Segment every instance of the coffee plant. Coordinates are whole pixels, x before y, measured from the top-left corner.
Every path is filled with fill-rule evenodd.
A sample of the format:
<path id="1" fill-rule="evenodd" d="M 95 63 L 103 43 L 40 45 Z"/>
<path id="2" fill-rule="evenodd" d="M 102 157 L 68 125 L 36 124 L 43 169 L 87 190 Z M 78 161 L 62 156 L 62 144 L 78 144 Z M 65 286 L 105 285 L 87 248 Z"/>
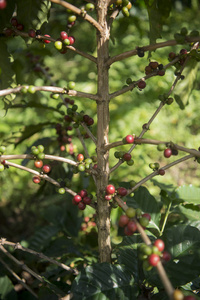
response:
<path id="1" fill-rule="evenodd" d="M 200 60 L 198 22 L 197 12 L 200 7 L 198 1 L 193 1 L 190 8 L 182 6 L 184 1 L 144 0 L 84 0 L 71 1 L 57 0 L 0 0 L 0 100 L 1 104 L 0 153 L 1 207 L 9 200 L 10 210 L 19 215 L 18 221 L 7 212 L 8 219 L 2 214 L 2 227 L 0 243 L 0 299 L 89 299 L 150 299 L 193 300 L 199 298 L 200 282 L 200 191 L 197 178 L 200 155 L 198 131 L 199 86 L 194 79 L 199 79 L 198 64 Z M 186 135 L 187 128 L 179 135 L 179 127 L 188 127 L 193 128 L 192 135 Z M 191 107 L 190 94 L 196 99 L 195 108 L 186 110 Z M 174 11 L 176 15 L 171 24 L 170 14 Z M 182 7 L 182 14 L 177 14 L 178 6 Z M 8 224 L 8 230 L 4 229 L 3 223 Z M 139 115 L 137 109 L 142 106 L 142 111 Z M 171 123 L 176 128 L 171 132 Z M 187 17 L 183 18 L 185 8 Z M 183 173 L 178 172 L 184 167 Z"/>

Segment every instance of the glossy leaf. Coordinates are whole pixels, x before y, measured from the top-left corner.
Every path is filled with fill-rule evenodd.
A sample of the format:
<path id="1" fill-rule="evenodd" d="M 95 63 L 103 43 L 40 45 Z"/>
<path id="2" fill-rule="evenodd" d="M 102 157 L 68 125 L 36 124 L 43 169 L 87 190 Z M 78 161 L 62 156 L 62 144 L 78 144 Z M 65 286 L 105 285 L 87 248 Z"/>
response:
<path id="1" fill-rule="evenodd" d="M 178 199 L 186 203 L 191 203 L 197 205 L 199 205 L 200 203 L 200 188 L 196 187 L 192 185 L 183 185 L 185 186 L 181 186 L 176 189 L 176 199 Z"/>
<path id="2" fill-rule="evenodd" d="M 138 292 L 138 287 L 135 283 L 133 275 L 126 270 L 121 266 L 117 265 L 113 265 L 106 263 L 102 263 L 100 264 L 96 264 L 92 266 L 88 266 L 80 272 L 73 283 L 71 293 L 72 291 L 74 299 L 79 300 L 95 300 L 99 299 L 104 300 L 123 300 L 136 299 Z"/>

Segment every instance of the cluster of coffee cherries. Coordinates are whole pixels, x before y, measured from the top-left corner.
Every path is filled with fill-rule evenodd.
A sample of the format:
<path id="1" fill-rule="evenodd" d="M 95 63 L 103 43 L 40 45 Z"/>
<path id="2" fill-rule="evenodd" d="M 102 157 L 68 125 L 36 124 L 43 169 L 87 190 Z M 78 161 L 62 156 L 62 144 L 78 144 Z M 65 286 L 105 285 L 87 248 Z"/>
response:
<path id="1" fill-rule="evenodd" d="M 75 43 L 75 39 L 74 36 L 69 36 L 66 31 L 61 31 L 60 34 L 60 36 L 54 43 L 55 48 L 61 52 L 63 54 L 64 54 L 68 51 L 67 50 L 65 46 L 70 46 L 74 44 Z"/>
<path id="2" fill-rule="evenodd" d="M 90 205 L 92 201 L 93 197 L 91 194 L 88 194 L 87 190 L 84 189 L 79 192 L 73 197 L 72 202 L 75 206 L 76 204 L 80 210 L 84 210 L 86 207 L 86 205 Z"/>
<path id="3" fill-rule="evenodd" d="M 132 6 L 131 2 L 128 0 L 116 0 L 115 4 L 117 8 L 119 8 L 122 12 L 122 13 L 125 17 L 129 17 L 130 13 L 129 12 Z M 110 7 L 110 11 L 112 8 L 114 7 Z"/>
<path id="4" fill-rule="evenodd" d="M 91 215 L 84 217 L 84 221 L 81 226 L 81 231 L 87 232 L 86 233 L 91 231 L 92 228 L 96 227 L 95 214 L 94 214 L 92 215 Z"/>
<path id="5" fill-rule="evenodd" d="M 163 64 L 160 64 L 156 61 L 151 61 L 145 68 L 145 74 L 148 75 L 152 73 L 155 73 L 160 76 L 164 76 L 165 74 L 165 70 L 163 68 Z"/>
<path id="6" fill-rule="evenodd" d="M 132 166 L 134 164 L 134 160 L 132 159 L 132 155 L 130 153 L 123 151 L 116 151 L 114 154 L 114 156 L 118 159 L 119 159 L 124 162 L 124 161 L 126 162 L 128 166 Z"/>
<path id="7" fill-rule="evenodd" d="M 166 262 L 170 260 L 171 259 L 171 255 L 166 251 L 164 251 L 165 245 L 162 239 L 156 239 L 153 245 L 141 244 L 139 248 L 139 259 L 143 261 L 143 265 L 144 269 L 149 271 L 150 269 L 151 271 L 152 267 L 157 266 L 157 265 L 159 261 Z"/>
<path id="8" fill-rule="evenodd" d="M 114 185 L 110 184 L 108 185 L 107 186 L 105 190 L 105 197 L 104 195 L 105 200 L 109 201 L 113 199 L 114 197 L 114 196 L 118 195 L 118 196 L 122 197 L 126 196 L 128 192 L 126 188 L 122 187 L 120 187 L 116 189 L 115 189 Z"/>
<path id="9" fill-rule="evenodd" d="M 186 37 L 186 36 L 191 37 L 197 37 L 199 36 L 199 32 L 196 30 L 191 31 L 188 35 L 188 31 L 186 27 L 182 27 L 184 28 L 181 28 L 180 32 L 174 34 L 174 37 L 177 43 L 179 44 L 183 44 L 187 42 Z"/>
<path id="10" fill-rule="evenodd" d="M 178 154 L 178 150 L 174 147 L 169 146 L 171 145 L 167 145 L 162 143 L 157 146 L 158 151 L 163 151 L 163 154 L 165 158 L 168 158 L 172 156 L 173 154 L 173 156 L 177 156 Z"/>
<path id="11" fill-rule="evenodd" d="M 74 173 L 83 172 L 88 170 L 92 168 L 95 169 L 97 168 L 97 163 L 96 165 L 97 159 L 97 157 L 95 156 L 90 157 L 92 158 L 87 158 L 85 159 L 83 154 L 79 153 L 77 156 L 77 161 L 79 162 L 78 166 L 74 169 Z"/>
<path id="12" fill-rule="evenodd" d="M 192 295 L 190 295 L 184 296 L 184 295 L 181 290 L 177 289 L 176 289 L 173 294 L 173 298 L 171 299 L 176 300 L 197 300 L 197 298 Z"/>
<path id="13" fill-rule="evenodd" d="M 158 174 L 162 176 L 165 175 L 165 170 L 161 168 L 160 169 L 160 164 L 157 162 L 153 163 L 151 163 L 150 162 L 149 167 L 154 171 L 158 170 Z"/>
<path id="14" fill-rule="evenodd" d="M 45 159 L 44 147 L 43 145 L 40 145 L 36 146 L 32 146 L 31 149 L 31 153 L 34 157 L 34 166 L 39 169 L 43 169 L 41 170 L 41 174 L 48 174 L 51 170 L 51 166 L 48 164 L 44 164 L 43 161 L 44 157 Z M 41 183 L 41 177 L 36 175 L 32 179 L 33 182 L 37 184 Z"/>
<path id="15" fill-rule="evenodd" d="M 119 226 L 123 228 L 124 228 L 124 234 L 128 236 L 132 235 L 133 234 L 137 231 L 137 226 L 136 219 L 144 229 L 146 228 L 151 220 L 151 218 L 150 214 L 146 213 L 142 213 L 141 209 L 139 208 L 135 209 L 132 207 L 130 207 L 126 209 L 125 213 L 126 213 L 125 215 L 121 215 L 119 221 Z"/>

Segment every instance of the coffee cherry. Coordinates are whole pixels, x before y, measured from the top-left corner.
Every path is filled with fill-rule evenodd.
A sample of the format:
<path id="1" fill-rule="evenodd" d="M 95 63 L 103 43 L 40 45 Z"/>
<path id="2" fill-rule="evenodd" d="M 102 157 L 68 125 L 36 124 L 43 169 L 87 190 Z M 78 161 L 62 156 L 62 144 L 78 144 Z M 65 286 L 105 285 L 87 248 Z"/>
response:
<path id="1" fill-rule="evenodd" d="M 18 29 L 16 30 L 22 31 L 24 29 L 24 25 L 22 24 L 17 24 L 16 28 Z"/>
<path id="2" fill-rule="evenodd" d="M 31 38 L 35 38 L 36 37 L 36 33 L 35 30 L 31 29 L 30 29 L 28 33 L 28 34 Z"/>
<path id="3" fill-rule="evenodd" d="M 150 221 L 151 221 L 151 217 L 150 214 L 146 213 L 142 214 L 142 217 L 144 217 L 148 219 Z"/>
<path id="4" fill-rule="evenodd" d="M 70 89 L 74 89 L 75 87 L 75 82 L 71 81 L 69 81 L 67 86 L 69 90 Z"/>
<path id="5" fill-rule="evenodd" d="M 165 144 L 160 144 L 157 146 L 157 150 L 160 151 L 164 151 L 166 148 Z"/>
<path id="6" fill-rule="evenodd" d="M 144 89 L 146 86 L 146 82 L 144 80 L 140 80 L 137 84 L 139 89 Z"/>
<path id="7" fill-rule="evenodd" d="M 129 11 L 127 7 L 122 7 L 122 12 L 125 17 L 129 17 L 130 13 L 129 15 Z"/>
<path id="8" fill-rule="evenodd" d="M 38 145 L 37 148 L 41 154 L 44 150 L 44 146 L 42 145 Z"/>
<path id="9" fill-rule="evenodd" d="M 122 195 L 122 197 L 127 195 L 127 189 L 123 187 L 119 187 L 117 190 L 117 192 L 121 197 Z"/>
<path id="10" fill-rule="evenodd" d="M 86 196 L 84 197 L 83 198 L 83 203 L 87 204 L 88 206 L 92 201 L 92 199 L 90 197 Z"/>
<path id="11" fill-rule="evenodd" d="M 39 184 L 41 182 L 41 178 L 38 176 L 34 176 L 32 179 L 32 180 L 35 184 Z"/>
<path id="12" fill-rule="evenodd" d="M 86 208 L 86 204 L 82 202 L 80 202 L 78 203 L 78 207 L 80 210 L 84 210 Z"/>
<path id="13" fill-rule="evenodd" d="M 183 300 L 184 299 L 184 295 L 183 294 L 180 290 L 176 289 L 173 294 L 173 300 Z"/>
<path id="14" fill-rule="evenodd" d="M 177 55 L 173 52 L 170 52 L 168 58 L 169 56 L 169 61 L 172 61 L 176 56 Z"/>
<path id="15" fill-rule="evenodd" d="M 51 171 L 51 166 L 49 165 L 44 165 L 42 169 L 43 172 L 47 174 L 48 173 Z"/>
<path id="16" fill-rule="evenodd" d="M 88 193 L 87 194 L 87 190 L 84 189 L 82 190 L 77 194 L 79 195 L 83 198 L 84 197 L 86 197 Z"/>
<path id="17" fill-rule="evenodd" d="M 77 156 L 77 160 L 80 162 L 81 162 L 85 159 L 84 158 L 83 154 L 78 154 Z"/>
<path id="18" fill-rule="evenodd" d="M 128 208 L 127 208 L 125 212 L 128 217 L 131 218 L 135 217 L 136 213 L 136 210 L 134 208 L 130 207 Z"/>
<path id="19" fill-rule="evenodd" d="M 124 140 L 126 140 L 124 141 L 128 144 L 132 144 L 134 141 L 134 136 L 132 135 L 127 135 Z"/>
<path id="20" fill-rule="evenodd" d="M 164 241 L 163 243 L 163 240 L 159 239 L 158 239 L 154 242 L 154 246 L 156 246 L 161 253 L 164 249 L 165 247 Z"/>
<path id="21" fill-rule="evenodd" d="M 63 31 L 60 33 L 60 37 L 63 41 L 68 38 L 68 34 L 64 31 Z"/>
<path id="22" fill-rule="evenodd" d="M 58 193 L 60 194 L 64 194 L 65 192 L 65 188 L 61 187 L 58 189 Z"/>
<path id="23" fill-rule="evenodd" d="M 5 168 L 3 164 L 1 162 L 0 167 L 0 172 L 4 171 Z"/>
<path id="24" fill-rule="evenodd" d="M 138 47 L 137 49 L 137 53 L 138 57 L 144 57 L 145 53 L 144 55 L 144 50 L 143 49 Z"/>
<path id="25" fill-rule="evenodd" d="M 159 175 L 164 176 L 165 174 L 165 170 L 161 169 L 159 169 L 158 172 Z"/>
<path id="26" fill-rule="evenodd" d="M 162 255 L 162 259 L 166 262 L 170 261 L 171 260 L 171 256 L 169 252 L 165 251 L 163 251 Z"/>
<path id="27" fill-rule="evenodd" d="M 159 255 L 155 254 L 151 254 L 148 258 L 148 261 L 151 266 L 156 266 L 160 260 L 160 259 Z"/>
<path id="28" fill-rule="evenodd" d="M 127 236 L 131 236 L 133 233 L 128 227 L 127 225 L 124 229 L 124 234 Z"/>
<path id="29" fill-rule="evenodd" d="M 132 221 L 129 221 L 127 226 L 129 230 L 133 233 L 136 232 L 137 228 L 137 226 L 135 222 L 136 221 L 130 220 Z"/>
<path id="30" fill-rule="evenodd" d="M 152 247 L 148 245 L 144 244 L 143 243 L 140 247 L 140 249 L 139 249 L 141 253 L 142 253 L 148 256 L 152 254 Z"/>
<path id="31" fill-rule="evenodd" d="M 172 150 L 169 148 L 168 148 L 164 150 L 164 155 L 167 159 L 168 158 L 172 155 Z"/>
<path id="32" fill-rule="evenodd" d="M 43 160 L 45 158 L 45 154 L 43 153 L 39 153 L 37 156 L 38 161 L 39 160 Z"/>
<path id="33" fill-rule="evenodd" d="M 34 163 L 35 167 L 38 168 L 42 168 L 43 164 L 43 161 L 41 160 L 36 160 Z"/>
<path id="34" fill-rule="evenodd" d="M 123 159 L 126 161 L 130 161 L 132 157 L 130 153 L 126 153 L 123 155 Z"/>
<path id="35" fill-rule="evenodd" d="M 16 27 L 18 23 L 18 21 L 16 17 L 12 17 L 10 22 L 12 26 Z"/>
<path id="36" fill-rule="evenodd" d="M 51 43 L 51 41 L 46 39 L 42 40 L 45 42 L 43 43 L 49 44 L 47 43 Z M 49 37 L 51 36 L 46 34 L 43 36 Z"/>
<path id="37" fill-rule="evenodd" d="M 109 184 L 106 188 L 106 194 L 111 195 L 115 193 L 115 187 L 113 185 Z"/>
<path id="38" fill-rule="evenodd" d="M 126 226 L 127 225 L 129 221 L 129 217 L 126 215 L 121 215 L 119 219 L 119 226 L 122 227 Z"/>
<path id="39" fill-rule="evenodd" d="M 78 169 L 80 172 L 84 172 L 85 170 L 85 165 L 81 164 L 78 165 Z"/>
<path id="40" fill-rule="evenodd" d="M 0 0 L 0 9 L 4 9 L 7 5 L 7 4 L 6 0 Z"/>
<path id="41" fill-rule="evenodd" d="M 91 3 L 87 3 L 85 6 L 85 10 L 88 11 L 93 11 L 95 8 L 94 4 Z"/>
<path id="42" fill-rule="evenodd" d="M 70 41 L 70 45 L 74 44 L 75 42 L 75 38 L 73 36 L 69 36 L 68 39 Z"/>
<path id="43" fill-rule="evenodd" d="M 142 227 L 146 228 L 148 226 L 149 222 L 149 221 L 146 217 L 142 216 L 143 217 L 139 218 L 139 222 Z"/>
<path id="44" fill-rule="evenodd" d="M 62 48 L 62 42 L 60 41 L 56 41 L 54 44 L 54 45 L 57 50 L 61 50 Z"/>
<path id="45" fill-rule="evenodd" d="M 29 86 L 27 91 L 32 94 L 34 94 L 36 91 L 35 86 L 29 85 L 31 86 Z"/>
<path id="46" fill-rule="evenodd" d="M 105 200 L 109 201 L 114 197 L 111 195 L 105 195 L 104 199 L 105 197 Z"/>
<path id="47" fill-rule="evenodd" d="M 157 69 L 159 64 L 157 63 L 159 62 L 154 61 L 156 62 L 150 62 L 149 65 L 151 68 L 152 69 L 154 70 Z"/>
<path id="48" fill-rule="evenodd" d="M 73 202 L 74 204 L 78 204 L 82 199 L 82 197 L 81 196 L 77 194 L 77 196 L 76 194 L 73 198 Z"/>

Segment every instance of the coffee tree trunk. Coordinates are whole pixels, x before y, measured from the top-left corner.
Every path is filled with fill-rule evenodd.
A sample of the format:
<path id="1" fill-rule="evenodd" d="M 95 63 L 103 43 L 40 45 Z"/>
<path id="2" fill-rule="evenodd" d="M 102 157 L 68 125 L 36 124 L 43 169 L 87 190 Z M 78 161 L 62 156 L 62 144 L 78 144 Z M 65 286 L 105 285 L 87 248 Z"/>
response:
<path id="1" fill-rule="evenodd" d="M 107 186 L 109 178 L 109 152 L 104 150 L 104 146 L 108 143 L 109 121 L 109 82 L 107 61 L 109 56 L 109 51 L 108 47 L 109 39 L 109 31 L 107 23 L 107 6 L 108 0 L 98 0 L 97 5 L 98 21 L 102 28 L 102 32 L 97 34 L 97 60 L 98 78 L 98 82 L 97 93 L 99 98 L 97 102 L 97 163 L 98 167 L 97 188 L 97 196 L 98 240 L 99 249 L 100 257 L 100 262 L 111 262 L 111 253 L 110 230 L 110 213 L 109 202 L 104 200 L 105 187 Z"/>

